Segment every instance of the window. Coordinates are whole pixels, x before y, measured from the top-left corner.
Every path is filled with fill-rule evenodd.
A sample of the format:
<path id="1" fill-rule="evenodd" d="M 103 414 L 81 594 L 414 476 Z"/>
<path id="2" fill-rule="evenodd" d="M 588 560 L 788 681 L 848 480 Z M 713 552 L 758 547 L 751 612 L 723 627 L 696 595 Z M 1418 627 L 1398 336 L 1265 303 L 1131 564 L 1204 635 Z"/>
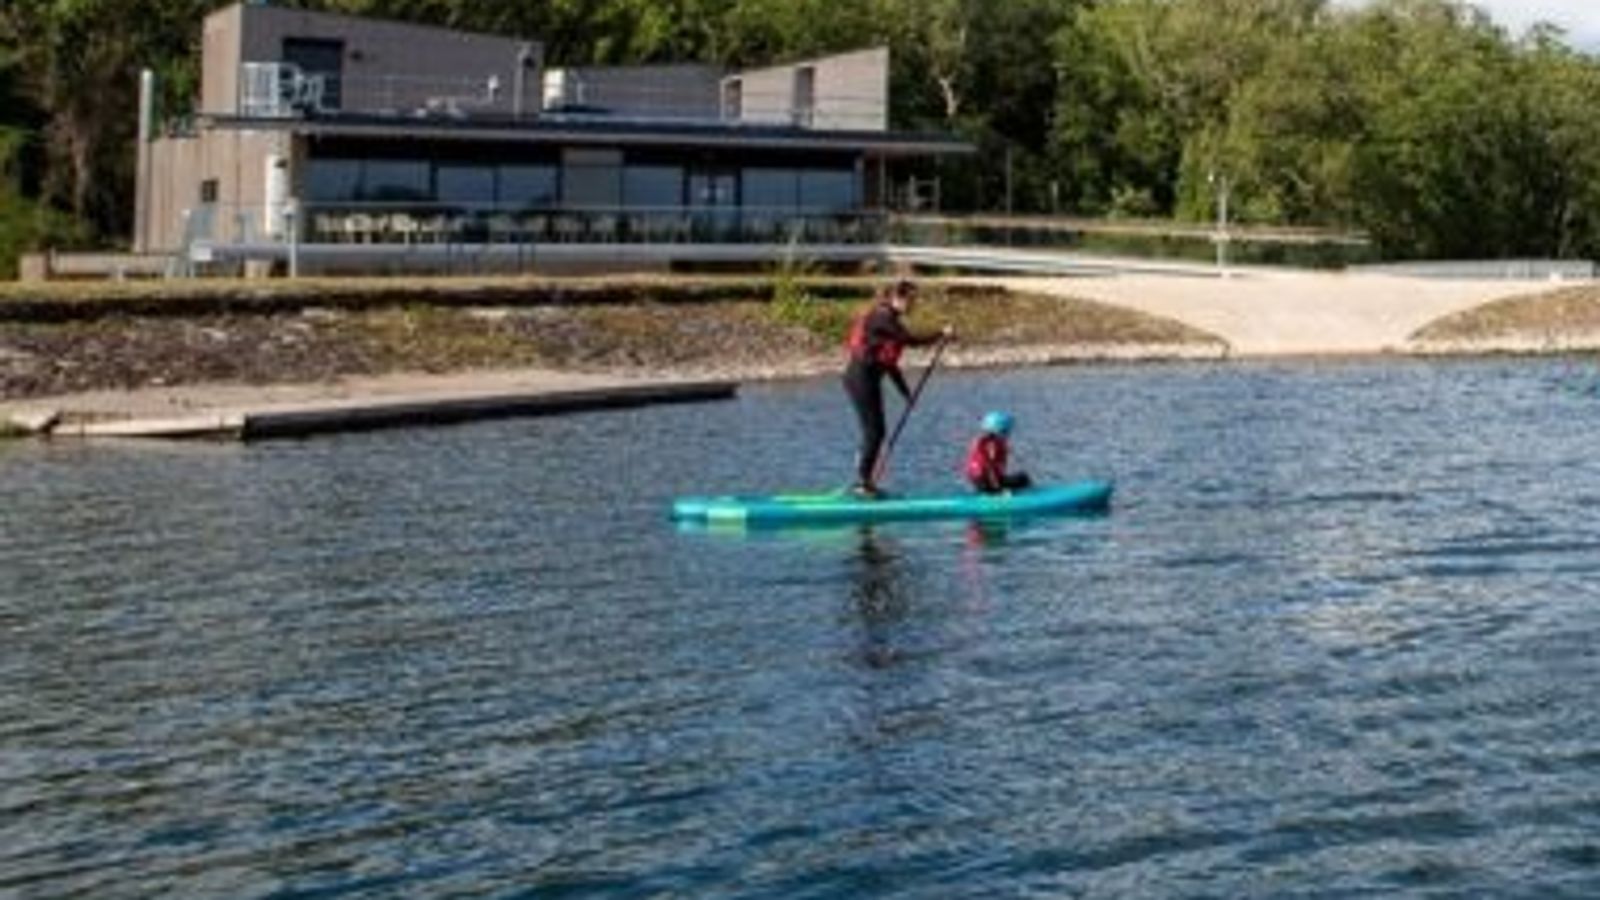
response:
<path id="1" fill-rule="evenodd" d="M 219 191 L 219 184 L 217 179 L 213 178 L 203 180 L 200 184 L 200 202 L 203 204 L 213 204 L 218 201 Z"/>
<path id="2" fill-rule="evenodd" d="M 624 175 L 624 204 L 630 208 L 680 208 L 683 204 L 684 171 L 680 166 L 627 166 Z"/>
<path id="3" fill-rule="evenodd" d="M 313 158 L 306 164 L 306 191 L 308 202 L 349 202 L 360 198 L 361 164 L 360 160 L 340 159 L 321 159 Z"/>
<path id="4" fill-rule="evenodd" d="M 813 66 L 803 66 L 795 69 L 793 90 L 794 106 L 792 113 L 793 124 L 802 128 L 810 128 L 814 123 L 816 70 Z"/>
<path id="5" fill-rule="evenodd" d="M 558 202 L 559 184 L 558 171 L 554 166 L 520 165 L 506 165 L 499 167 L 498 201 L 502 207 L 510 209 L 532 209 L 555 207 Z"/>
<path id="6" fill-rule="evenodd" d="M 739 179 L 737 170 L 714 167 L 698 168 L 690 173 L 688 180 L 688 197 L 690 207 L 698 209 L 719 209 L 730 208 L 738 204 L 738 183 Z"/>
<path id="7" fill-rule="evenodd" d="M 410 160 L 367 160 L 364 167 L 361 199 L 377 202 L 398 202 L 426 200 L 431 198 L 430 167 L 426 162 Z"/>
<path id="8" fill-rule="evenodd" d="M 604 150 L 567 150 L 563 155 L 563 205 L 576 209 L 614 209 L 622 206 L 622 155 L 620 151 Z"/>
<path id="9" fill-rule="evenodd" d="M 807 211 L 832 213 L 852 211 L 858 207 L 855 174 L 853 170 L 805 170 L 800 173 L 799 192 L 799 205 Z"/>
<path id="10" fill-rule="evenodd" d="M 493 166 L 439 165 L 435 174 L 437 200 L 442 203 L 466 207 L 487 207 L 493 205 L 496 199 L 496 174 Z"/>
<path id="11" fill-rule="evenodd" d="M 790 213 L 798 206 L 798 173 L 792 169 L 746 168 L 743 174 L 743 206 L 747 209 Z"/>

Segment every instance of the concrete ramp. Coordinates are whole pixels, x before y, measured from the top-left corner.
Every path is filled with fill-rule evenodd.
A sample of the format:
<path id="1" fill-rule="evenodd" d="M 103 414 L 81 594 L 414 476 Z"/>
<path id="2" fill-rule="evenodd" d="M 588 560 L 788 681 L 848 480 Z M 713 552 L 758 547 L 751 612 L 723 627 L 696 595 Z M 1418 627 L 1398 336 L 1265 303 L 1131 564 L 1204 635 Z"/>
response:
<path id="1" fill-rule="evenodd" d="M 536 416 L 664 404 L 726 400 L 737 395 L 737 381 L 675 378 L 631 378 L 531 370 L 516 370 L 430 375 L 404 373 L 327 383 L 269 386 L 213 385 L 102 392 L 0 404 L 0 424 L 57 438 L 233 439 L 256 440 L 403 427 L 450 424 L 516 416 Z"/>
<path id="2" fill-rule="evenodd" d="M 1142 274 L 1102 277 L 1006 279 L 1003 283 L 1010 289 L 1086 299 L 1173 319 L 1217 335 L 1228 343 L 1232 354 L 1245 356 L 1358 355 L 1407 351 L 1412 333 L 1437 319 L 1504 298 L 1549 292 L 1563 286 L 1562 281 L 1448 280 L 1347 273 L 1273 272 L 1244 270 L 1225 278 L 1187 278 Z"/>

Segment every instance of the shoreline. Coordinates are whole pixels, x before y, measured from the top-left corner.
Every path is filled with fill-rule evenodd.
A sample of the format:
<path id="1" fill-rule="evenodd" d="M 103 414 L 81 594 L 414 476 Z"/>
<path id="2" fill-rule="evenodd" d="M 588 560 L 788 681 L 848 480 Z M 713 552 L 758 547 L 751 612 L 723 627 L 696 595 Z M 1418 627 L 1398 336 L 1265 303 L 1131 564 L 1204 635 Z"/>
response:
<path id="1" fill-rule="evenodd" d="M 278 437 L 411 425 L 451 423 L 510 415 L 539 415 L 665 402 L 691 402 L 730 398 L 742 384 L 773 384 L 837 376 L 841 366 L 835 357 L 814 356 L 767 364 L 717 367 L 687 366 L 594 372 L 531 368 L 474 370 L 446 373 L 401 372 L 318 381 L 263 384 L 213 383 L 98 391 L 0 402 L 0 437 L 111 438 L 225 438 Z M 1221 345 L 1099 345 L 1069 344 L 953 350 L 944 357 L 940 368 L 956 371 L 1082 366 L 1284 363 L 1374 363 L 1409 360 L 1420 362 L 1496 358 L 1540 358 L 1600 350 L 1600 334 L 1580 346 L 1529 340 L 1437 341 L 1402 350 L 1370 353 L 1236 354 Z M 907 358 L 908 369 L 914 372 L 926 362 L 925 354 Z M 309 423 L 291 430 L 271 423 L 303 421 Z"/>
<path id="2" fill-rule="evenodd" d="M 47 300 L 42 319 L 0 316 L 0 398 L 0 436 L 18 436 L 139 420 L 237 422 L 251 415 L 389 408 L 397 404 L 538 406 L 534 398 L 586 392 L 633 392 L 694 382 L 737 385 L 830 376 L 840 371 L 838 337 L 870 281 L 837 283 L 781 300 L 778 279 L 670 282 L 666 302 L 651 302 L 648 281 L 588 284 L 600 296 L 573 300 L 569 285 L 501 283 L 490 292 L 511 304 L 484 306 L 481 284 L 428 287 L 439 303 L 374 304 L 358 289 L 355 308 L 305 303 L 237 312 L 240 285 L 217 285 L 220 310 L 51 319 Z M 1600 351 L 1600 287 L 1588 284 L 1532 290 L 1528 284 L 1437 287 L 1368 279 L 1273 272 L 1199 284 L 1181 279 L 926 279 L 920 327 L 951 320 L 962 337 L 943 358 L 948 369 L 972 369 L 1141 363 L 1427 359 L 1550 356 Z M 1194 325 L 1209 319 L 1226 326 L 1213 333 Z M 1417 325 L 1424 311 L 1454 309 Z M 915 370 L 927 357 L 914 351 L 906 362 Z M 1261 329 L 1239 339 L 1239 323 Z M 1369 296 L 1373 284 L 1390 293 Z M 1474 302 L 1487 291 L 1499 298 Z"/>
<path id="3" fill-rule="evenodd" d="M 449 373 L 400 372 L 326 380 L 264 384 L 212 383 L 89 391 L 0 402 L 0 432 L 89 436 L 83 425 L 109 425 L 144 420 L 168 425 L 183 420 L 210 421 L 232 427 L 244 416 L 283 413 L 291 410 L 375 407 L 396 403 L 452 403 L 475 397 L 554 395 L 575 392 L 600 392 L 714 383 L 772 383 L 835 376 L 841 369 L 837 358 L 819 355 L 766 364 L 706 367 L 690 365 L 593 372 L 535 368 L 469 370 Z M 1225 347 L 1185 345 L 1048 345 L 1013 348 L 978 348 L 970 351 L 952 350 L 941 364 L 945 369 L 964 370 L 1111 363 L 1205 362 L 1226 359 Z M 917 369 L 925 360 L 909 356 L 908 368 Z"/>
<path id="4" fill-rule="evenodd" d="M 478 305 L 482 294 L 441 295 L 441 303 L 340 307 L 324 303 L 283 308 L 102 316 L 63 321 L 46 308 L 38 318 L 0 322 L 0 422 L 21 420 L 17 430 L 46 431 L 45 422 L 93 422 L 141 417 L 210 416 L 290 404 L 383 403 L 396 395 L 521 393 L 700 380 L 753 381 L 818 374 L 838 368 L 843 336 L 872 283 L 860 282 L 845 297 L 779 280 L 769 283 L 711 282 L 718 291 L 736 283 L 740 290 L 712 300 L 694 297 L 692 285 L 680 284 L 653 300 L 634 282 L 612 300 L 564 302 L 542 283 L 517 296 L 509 284 L 499 288 L 506 305 Z M 1016 365 L 1112 358 L 1219 357 L 1226 348 L 1209 334 L 1160 317 L 1084 301 L 1018 292 L 999 287 L 930 282 L 912 327 L 928 331 L 937 323 L 952 322 L 965 339 L 951 353 L 955 365 Z M 231 284 L 219 298 L 224 308 L 235 300 Z"/>

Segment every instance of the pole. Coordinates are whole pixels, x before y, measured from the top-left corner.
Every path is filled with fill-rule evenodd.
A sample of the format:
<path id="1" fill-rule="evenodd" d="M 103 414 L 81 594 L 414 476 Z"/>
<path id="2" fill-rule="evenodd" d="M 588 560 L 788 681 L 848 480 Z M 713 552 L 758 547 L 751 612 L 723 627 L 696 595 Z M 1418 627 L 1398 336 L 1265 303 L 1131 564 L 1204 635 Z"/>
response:
<path id="1" fill-rule="evenodd" d="M 1208 182 L 1215 188 L 1217 207 L 1217 227 L 1213 239 L 1216 249 L 1216 265 L 1223 275 L 1227 276 L 1229 233 L 1229 209 L 1231 182 L 1228 175 L 1213 170 L 1208 175 Z"/>
<path id="2" fill-rule="evenodd" d="M 155 75 L 151 69 L 143 69 L 140 74 L 140 84 L 138 114 L 138 134 L 136 187 L 133 248 L 136 253 L 147 253 L 150 243 L 150 210 L 152 166 L 153 157 L 151 144 L 154 129 Z"/>
<path id="3" fill-rule="evenodd" d="M 300 228 L 298 202 L 292 199 L 287 204 L 285 214 L 288 244 L 288 277 L 292 279 L 299 279 L 299 232 Z"/>
<path id="4" fill-rule="evenodd" d="M 873 474 L 872 484 L 878 484 L 887 470 L 888 461 L 908 421 L 920 398 L 927 383 L 937 366 L 948 341 L 946 337 L 941 337 L 929 362 L 921 374 L 897 423 L 878 458 Z"/>
<path id="5" fill-rule="evenodd" d="M 1229 208 L 1231 184 L 1228 177 L 1225 173 L 1221 179 L 1221 191 L 1219 201 L 1219 265 L 1226 276 L 1228 266 L 1229 224 Z"/>

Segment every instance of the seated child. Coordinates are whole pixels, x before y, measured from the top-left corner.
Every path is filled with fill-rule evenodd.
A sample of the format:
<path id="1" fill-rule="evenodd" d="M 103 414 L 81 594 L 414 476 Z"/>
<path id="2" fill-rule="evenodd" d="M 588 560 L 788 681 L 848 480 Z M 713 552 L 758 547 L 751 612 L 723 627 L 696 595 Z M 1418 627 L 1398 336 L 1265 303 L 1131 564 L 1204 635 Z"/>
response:
<path id="1" fill-rule="evenodd" d="M 1013 417 L 1007 413 L 997 411 L 986 414 L 982 422 L 982 431 L 972 445 L 966 461 L 966 475 L 975 489 L 983 493 L 998 493 L 1003 491 L 1020 490 L 1031 486 L 1031 479 L 1023 472 L 1011 473 L 1006 472 L 1009 449 L 1008 438 L 1013 426 Z"/>

